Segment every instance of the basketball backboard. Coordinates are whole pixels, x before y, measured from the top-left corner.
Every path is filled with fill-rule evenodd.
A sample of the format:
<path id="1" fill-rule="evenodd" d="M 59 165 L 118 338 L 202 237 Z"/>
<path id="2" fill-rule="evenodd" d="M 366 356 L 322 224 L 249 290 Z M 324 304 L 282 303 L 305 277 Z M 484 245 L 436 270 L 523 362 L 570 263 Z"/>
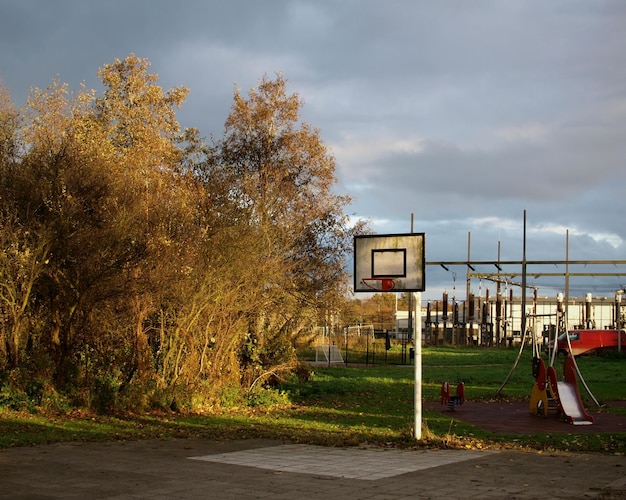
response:
<path id="1" fill-rule="evenodd" d="M 396 291 L 417 292 L 425 290 L 425 233 L 411 233 L 409 234 L 374 235 L 355 236 L 354 241 L 354 292 L 379 292 Z"/>

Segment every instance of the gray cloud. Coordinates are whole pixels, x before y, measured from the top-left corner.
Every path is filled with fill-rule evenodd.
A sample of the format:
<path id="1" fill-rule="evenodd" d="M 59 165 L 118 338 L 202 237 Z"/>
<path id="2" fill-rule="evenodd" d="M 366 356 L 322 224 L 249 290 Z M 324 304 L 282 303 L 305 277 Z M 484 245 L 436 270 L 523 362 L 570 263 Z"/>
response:
<path id="1" fill-rule="evenodd" d="M 220 134 L 230 106 L 235 83 L 245 91 L 264 75 L 282 72 L 305 101 L 302 118 L 321 129 L 322 136 L 337 158 L 338 189 L 357 198 L 349 212 L 372 221 L 378 233 L 408 232 L 410 213 L 415 213 L 416 230 L 426 232 L 429 260 L 457 260 L 467 257 L 467 233 L 472 233 L 472 256 L 495 259 L 498 240 L 509 259 L 521 259 L 522 213 L 528 211 L 528 252 L 538 259 L 564 258 L 565 232 L 569 229 L 572 259 L 620 259 L 625 255 L 623 215 L 626 190 L 625 147 L 626 117 L 626 3 L 617 0 L 491 1 L 326 0 L 220 1 L 111 0 L 103 3 L 80 0 L 0 0 L 0 77 L 19 105 L 23 103 L 31 86 L 46 87 L 55 76 L 75 87 L 82 82 L 97 89 L 97 68 L 131 52 L 150 60 L 164 87 L 186 85 L 192 92 L 178 119 L 186 126 L 197 126 L 205 136 Z M 429 289 L 450 288 L 450 273 L 433 269 Z"/>

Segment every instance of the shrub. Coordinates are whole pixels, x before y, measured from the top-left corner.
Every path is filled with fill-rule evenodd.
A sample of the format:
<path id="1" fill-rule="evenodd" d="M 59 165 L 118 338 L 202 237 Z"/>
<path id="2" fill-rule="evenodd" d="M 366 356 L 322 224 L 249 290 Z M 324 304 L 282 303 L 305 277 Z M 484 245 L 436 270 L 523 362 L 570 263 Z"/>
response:
<path id="1" fill-rule="evenodd" d="M 248 393 L 246 399 L 248 406 L 255 408 L 269 409 L 288 406 L 291 402 L 288 393 L 281 390 L 259 387 Z"/>
<path id="2" fill-rule="evenodd" d="M 116 377 L 112 374 L 102 374 L 95 378 L 92 394 L 91 405 L 98 413 L 104 414 L 111 413 L 116 409 L 120 384 Z"/>
<path id="3" fill-rule="evenodd" d="M 34 410 L 34 406 L 29 399 L 27 394 L 22 390 L 18 389 L 7 383 L 3 383 L 0 387 L 0 407 L 3 407 L 7 409 L 19 411 L 28 411 L 30 412 Z"/>

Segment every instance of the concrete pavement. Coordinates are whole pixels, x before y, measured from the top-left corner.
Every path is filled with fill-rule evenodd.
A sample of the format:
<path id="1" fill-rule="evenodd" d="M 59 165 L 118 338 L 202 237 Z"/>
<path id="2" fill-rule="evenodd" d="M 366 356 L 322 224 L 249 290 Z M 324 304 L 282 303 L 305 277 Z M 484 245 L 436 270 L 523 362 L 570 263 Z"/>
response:
<path id="1" fill-rule="evenodd" d="M 64 443 L 0 450 L 0 499 L 253 499 L 381 499 L 438 498 L 523 499 L 553 498 L 557 499 L 626 498 L 626 458 L 617 455 L 528 453 L 515 451 L 433 450 L 403 450 L 372 448 L 329 448 L 264 440 L 218 441 L 188 439 L 182 440 L 93 443 Z"/>

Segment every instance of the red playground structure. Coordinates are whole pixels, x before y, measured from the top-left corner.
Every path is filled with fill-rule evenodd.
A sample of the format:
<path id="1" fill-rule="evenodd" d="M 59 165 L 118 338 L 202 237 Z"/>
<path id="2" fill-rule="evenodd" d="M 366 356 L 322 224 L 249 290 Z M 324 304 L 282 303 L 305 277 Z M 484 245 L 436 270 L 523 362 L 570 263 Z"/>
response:
<path id="1" fill-rule="evenodd" d="M 558 415 L 564 420 L 573 425 L 588 425 L 593 423 L 594 419 L 585 409 L 580 395 L 573 357 L 571 356 L 565 359 L 564 368 L 564 380 L 559 381 L 555 370 L 552 365 L 546 369 L 544 361 L 538 357 L 533 359 L 533 374 L 535 379 L 530 400 L 530 414 L 547 416 L 549 411 L 549 396 L 556 404 Z"/>
<path id="2" fill-rule="evenodd" d="M 456 406 L 462 405 L 465 400 L 464 387 L 464 383 L 462 382 L 457 385 L 456 391 L 456 395 L 451 396 L 450 391 L 450 385 L 447 381 L 442 384 L 441 393 L 441 405 L 447 405 L 449 411 L 455 411 Z"/>

